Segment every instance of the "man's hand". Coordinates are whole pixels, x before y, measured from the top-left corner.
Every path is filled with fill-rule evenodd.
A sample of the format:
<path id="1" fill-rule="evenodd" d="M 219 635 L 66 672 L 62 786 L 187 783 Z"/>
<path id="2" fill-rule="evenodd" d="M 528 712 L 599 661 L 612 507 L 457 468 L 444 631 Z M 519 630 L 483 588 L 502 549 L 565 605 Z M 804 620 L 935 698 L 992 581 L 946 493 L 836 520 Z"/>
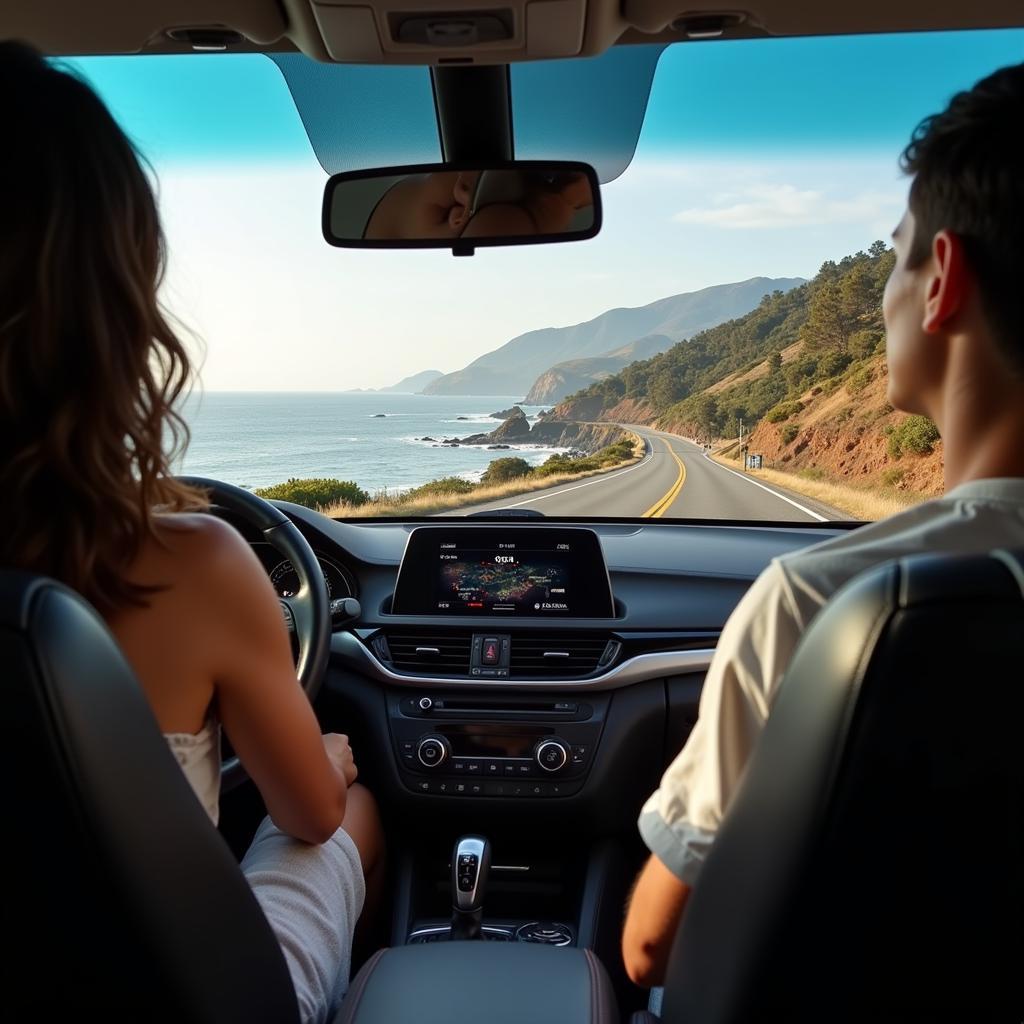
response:
<path id="1" fill-rule="evenodd" d="M 334 766 L 344 777 L 346 786 L 351 786 L 355 781 L 358 775 L 358 771 L 347 735 L 330 733 L 322 736 L 326 753 Z"/>
<path id="2" fill-rule="evenodd" d="M 627 973 L 632 981 L 641 987 L 650 988 L 663 983 L 669 955 L 690 889 L 652 855 L 638 877 L 630 901 L 622 939 L 622 954 Z"/>

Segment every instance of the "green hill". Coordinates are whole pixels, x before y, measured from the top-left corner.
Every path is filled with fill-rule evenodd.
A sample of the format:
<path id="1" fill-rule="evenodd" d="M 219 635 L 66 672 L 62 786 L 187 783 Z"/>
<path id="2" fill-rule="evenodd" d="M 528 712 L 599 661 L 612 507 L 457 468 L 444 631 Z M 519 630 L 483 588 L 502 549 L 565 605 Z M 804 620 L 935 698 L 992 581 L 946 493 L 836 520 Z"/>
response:
<path id="1" fill-rule="evenodd" d="M 880 240 L 864 252 L 824 263 L 814 279 L 785 292 L 777 290 L 765 296 L 752 312 L 706 330 L 652 358 L 635 362 L 569 397 L 551 414 L 554 418 L 613 419 L 616 407 L 647 410 L 647 419 L 709 439 L 734 437 L 766 416 L 784 416 L 787 403 L 797 402 L 810 386 L 838 381 L 863 369 L 885 345 L 880 299 L 895 256 Z"/>

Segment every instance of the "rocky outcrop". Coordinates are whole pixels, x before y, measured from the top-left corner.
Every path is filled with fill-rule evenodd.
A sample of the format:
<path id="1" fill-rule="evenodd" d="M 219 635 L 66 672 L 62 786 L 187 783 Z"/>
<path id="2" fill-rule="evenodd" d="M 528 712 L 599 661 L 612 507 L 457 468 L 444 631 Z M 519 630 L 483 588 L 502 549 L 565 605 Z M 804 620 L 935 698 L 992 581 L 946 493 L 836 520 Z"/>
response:
<path id="1" fill-rule="evenodd" d="M 523 411 L 517 406 L 510 407 L 511 408 L 494 412 L 490 414 L 491 418 L 504 420 L 513 415 L 518 411 Z"/>
<path id="2" fill-rule="evenodd" d="M 585 388 L 594 382 L 594 378 L 573 373 L 562 367 L 553 367 L 540 375 L 534 383 L 525 399 L 526 404 L 541 405 L 559 401 L 567 395 Z"/>
<path id="3" fill-rule="evenodd" d="M 656 334 L 632 341 L 598 357 L 573 360 L 554 365 L 536 379 L 525 399 L 525 404 L 549 404 L 556 403 L 596 382 L 616 374 L 629 364 L 637 360 L 648 359 L 672 347 L 674 339 L 662 334 Z"/>
<path id="4" fill-rule="evenodd" d="M 602 409 L 602 400 L 598 395 L 563 402 L 553 408 L 550 413 L 550 418 L 555 419 L 627 423 L 641 425 L 652 425 L 655 421 L 655 414 L 646 403 L 632 399 L 624 399 L 611 408 Z"/>
<path id="5" fill-rule="evenodd" d="M 586 454 L 590 454 L 625 439 L 627 435 L 623 429 L 615 424 L 552 420 L 536 424 L 531 432 L 531 443 L 537 443 L 555 447 L 568 447 Z"/>
<path id="6" fill-rule="evenodd" d="M 531 427 L 524 413 L 517 406 L 514 412 L 494 431 L 443 442 L 449 444 L 453 442 L 465 445 L 506 448 L 522 444 L 570 448 L 589 454 L 623 439 L 627 435 L 618 425 L 553 419 L 540 420 Z"/>
<path id="7" fill-rule="evenodd" d="M 525 414 L 520 408 L 516 407 L 512 414 L 498 427 L 490 435 L 491 443 L 501 443 L 511 441 L 529 440 L 531 432 L 531 427 Z"/>

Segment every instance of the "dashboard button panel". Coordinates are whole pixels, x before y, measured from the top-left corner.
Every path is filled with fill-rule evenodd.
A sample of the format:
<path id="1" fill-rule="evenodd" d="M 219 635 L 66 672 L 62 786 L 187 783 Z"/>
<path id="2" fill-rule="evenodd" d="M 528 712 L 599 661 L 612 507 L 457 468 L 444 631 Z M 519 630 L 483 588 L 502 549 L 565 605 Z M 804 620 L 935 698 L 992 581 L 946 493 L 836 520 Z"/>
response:
<path id="1" fill-rule="evenodd" d="M 535 799 L 573 795 L 582 789 L 597 749 L 606 709 L 598 697 L 584 703 L 552 697 L 477 695 L 456 697 L 437 691 L 410 695 L 390 694 L 388 702 L 389 723 L 400 779 L 412 793 L 464 797 L 494 797 Z M 500 636 L 480 635 L 482 656 L 489 638 L 500 644 Z M 424 711 L 424 696 L 431 700 L 429 712 Z"/>

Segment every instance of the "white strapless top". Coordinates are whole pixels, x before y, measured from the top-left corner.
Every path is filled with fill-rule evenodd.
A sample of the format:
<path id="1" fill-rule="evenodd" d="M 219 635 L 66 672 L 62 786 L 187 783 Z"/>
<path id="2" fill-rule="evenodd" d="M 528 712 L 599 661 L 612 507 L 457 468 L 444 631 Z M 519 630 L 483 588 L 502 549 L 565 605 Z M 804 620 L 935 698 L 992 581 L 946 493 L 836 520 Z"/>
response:
<path id="1" fill-rule="evenodd" d="M 211 715 L 198 733 L 165 733 L 164 737 L 202 805 L 215 826 L 219 818 L 219 798 L 221 765 L 220 722 Z"/>

